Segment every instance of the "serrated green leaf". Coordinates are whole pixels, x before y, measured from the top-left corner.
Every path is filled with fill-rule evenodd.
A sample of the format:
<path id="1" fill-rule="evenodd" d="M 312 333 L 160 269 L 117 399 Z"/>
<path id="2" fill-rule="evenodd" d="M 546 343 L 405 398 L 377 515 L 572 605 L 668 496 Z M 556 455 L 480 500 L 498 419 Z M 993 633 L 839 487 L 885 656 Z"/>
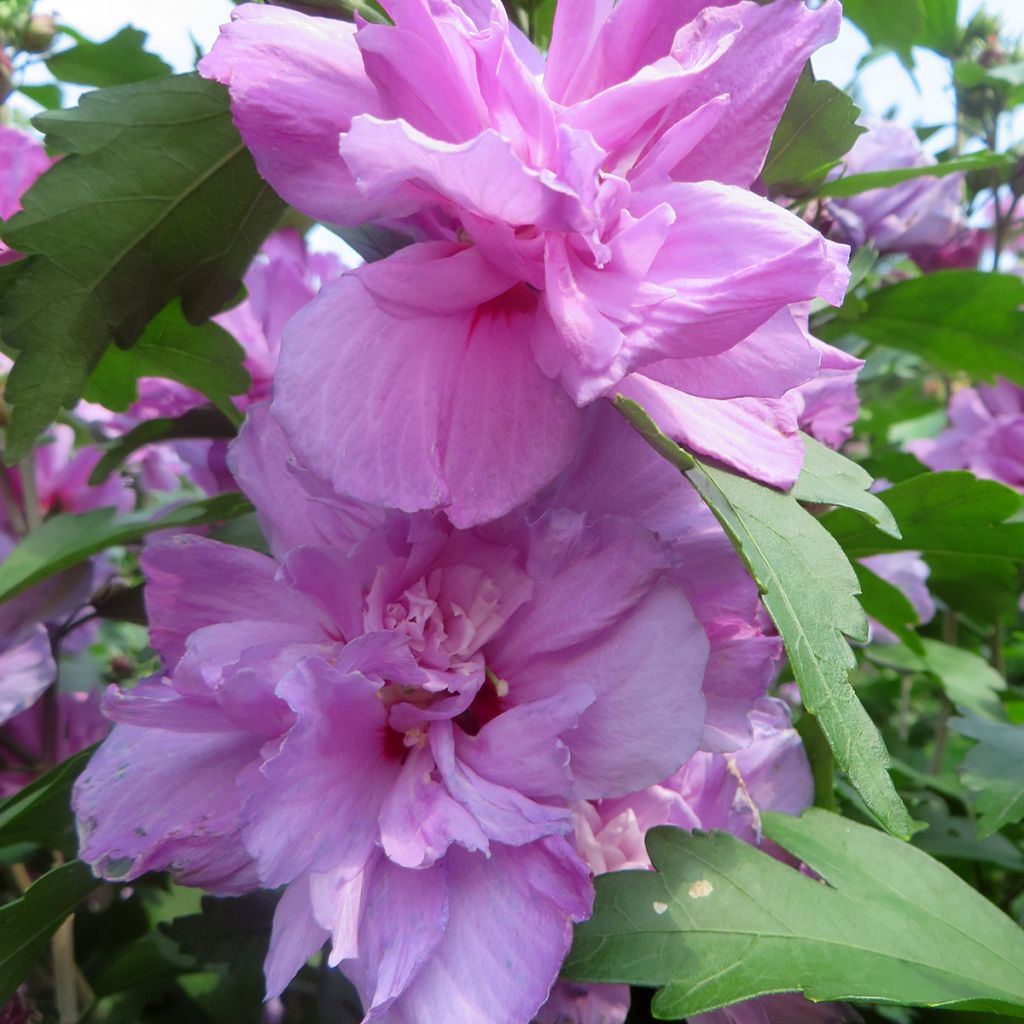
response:
<path id="1" fill-rule="evenodd" d="M 40 115 L 36 120 L 49 145 L 68 154 L 38 180 L 23 198 L 24 209 L 4 226 L 3 240 L 29 257 L 0 269 L 0 330 L 5 346 L 18 352 L 4 395 L 14 410 L 7 434 L 6 457 L 16 462 L 63 406 L 72 406 L 112 340 L 130 347 L 155 315 L 180 296 L 186 319 L 197 324 L 219 310 L 238 290 L 246 265 L 283 212 L 284 206 L 261 178 L 231 121 L 226 89 L 193 75 L 163 78 L 86 94 L 77 109 Z"/>
<path id="2" fill-rule="evenodd" d="M 27 842 L 54 849 L 63 847 L 71 824 L 70 799 L 71 787 L 95 749 L 91 747 L 74 755 L 0 803 L 0 847 Z"/>
<path id="3" fill-rule="evenodd" d="M 932 165 L 862 173 L 840 177 L 825 183 L 815 189 L 815 194 L 823 197 L 846 198 L 877 189 L 889 188 L 904 182 L 925 177 L 942 178 L 954 173 L 962 173 L 993 168 L 1006 168 L 1014 166 L 1015 159 L 1012 155 L 986 152 L 970 154 Z"/>
<path id="4" fill-rule="evenodd" d="M 88 894 L 100 884 L 85 864 L 75 861 L 53 869 L 30 886 L 22 897 L 0 908 L 0 1005 L 5 1004 L 24 980 L 35 963 L 47 949 L 49 939 L 67 917 Z"/>
<path id="5" fill-rule="evenodd" d="M 817 717 L 841 769 L 846 772 L 872 812 L 892 832 L 905 837 L 910 835 L 910 819 L 886 772 L 889 757 L 880 734 L 856 696 L 848 677 L 857 662 L 845 637 L 864 642 L 867 637 L 867 619 L 857 599 L 858 585 L 855 573 L 835 541 L 791 494 L 784 494 L 701 462 L 666 438 L 637 404 L 618 398 L 616 406 L 659 451 L 682 470 L 721 523 L 762 591 L 764 604 L 782 636 L 807 711 Z"/>
<path id="6" fill-rule="evenodd" d="M 874 663 L 904 671 L 923 672 L 934 676 L 952 702 L 960 709 L 994 719 L 1001 719 L 1003 715 L 999 694 L 1006 690 L 1006 680 L 982 658 L 970 651 L 925 637 L 921 642 L 923 651 L 920 655 L 900 644 L 874 646 L 868 650 L 868 656 Z"/>
<path id="7" fill-rule="evenodd" d="M 987 721 L 978 717 L 951 719 L 950 726 L 957 732 L 978 741 L 965 757 L 960 770 L 963 783 L 975 793 L 974 809 L 979 816 L 978 827 L 979 837 L 984 838 L 1005 826 L 1024 820 L 1024 726 Z"/>
<path id="8" fill-rule="evenodd" d="M 827 81 L 815 81 L 808 66 L 800 77 L 777 128 L 762 173 L 763 182 L 775 189 L 797 194 L 805 190 L 800 187 L 818 180 L 848 152 L 864 129 L 856 124 L 860 111 L 846 93 Z"/>
<path id="9" fill-rule="evenodd" d="M 861 999 L 901 1005 L 959 1007 L 1024 1017 L 1024 931 L 947 868 L 911 845 L 816 808 L 797 818 L 772 813 L 762 815 L 764 834 L 810 866 L 825 882 L 815 880 L 726 833 L 690 834 L 672 828 L 656 828 L 647 833 L 647 846 L 657 872 L 615 872 L 598 878 L 594 917 L 580 926 L 563 974 L 571 980 L 664 986 L 652 1005 L 657 1018 L 675 1020 L 776 991 L 801 991 L 814 1001 Z"/>
<path id="10" fill-rule="evenodd" d="M 206 395 L 223 415 L 237 426 L 241 421 L 241 416 L 229 396 L 244 393 L 252 382 L 244 366 L 245 351 L 227 331 L 210 321 L 198 326 L 189 325 L 177 300 L 154 316 L 137 343 L 128 350 L 110 346 L 85 384 L 84 397 L 115 411 L 125 411 L 137 399 L 137 380 L 141 377 L 161 377 L 177 381 Z"/>
<path id="11" fill-rule="evenodd" d="M 112 508 L 103 508 L 79 514 L 65 514 L 52 517 L 21 541 L 0 565 L 0 601 L 6 600 L 40 581 L 78 564 L 110 547 L 136 542 L 150 532 L 166 529 L 192 527 L 229 519 L 251 511 L 251 504 L 241 494 L 229 493 L 186 504 L 176 504 L 122 515 Z"/>
<path id="12" fill-rule="evenodd" d="M 853 332 L 866 340 L 916 354 L 943 372 L 955 374 L 963 372 L 977 379 L 990 379 L 998 374 L 1024 385 L 1024 348 L 1019 344 L 1024 332 L 1024 280 L 1014 275 L 964 270 L 951 270 L 932 273 L 884 287 L 867 296 L 865 311 L 853 324 L 833 321 L 817 331 L 826 341 Z"/>
<path id="13" fill-rule="evenodd" d="M 800 476 L 789 494 L 796 500 L 807 503 L 839 506 L 859 512 L 885 533 L 895 538 L 900 536 L 899 528 L 891 512 L 870 489 L 873 479 L 864 469 L 841 454 L 823 445 L 807 435 L 803 434 L 805 457 Z"/>
<path id="14" fill-rule="evenodd" d="M 45 65 L 57 81 L 101 88 L 137 82 L 170 75 L 172 70 L 160 57 L 145 50 L 147 34 L 131 26 L 126 26 L 109 39 L 98 43 L 83 39 L 76 45 L 46 58 Z"/>

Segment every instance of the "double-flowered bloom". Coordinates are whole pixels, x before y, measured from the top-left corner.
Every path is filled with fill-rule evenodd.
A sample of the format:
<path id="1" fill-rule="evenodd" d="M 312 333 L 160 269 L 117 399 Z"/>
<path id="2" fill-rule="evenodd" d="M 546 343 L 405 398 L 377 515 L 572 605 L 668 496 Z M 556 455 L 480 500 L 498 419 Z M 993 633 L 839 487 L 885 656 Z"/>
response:
<path id="1" fill-rule="evenodd" d="M 569 946 L 572 922 L 588 916 L 592 896 L 589 869 L 574 847 L 574 807 L 581 801 L 620 797 L 670 776 L 700 749 L 734 749 L 750 740 L 749 710 L 774 673 L 780 645 L 761 629 L 756 589 L 688 485 L 610 410 L 593 409 L 576 463 L 545 500 L 485 528 L 461 532 L 439 514 L 406 514 L 337 501 L 290 459 L 279 429 L 264 407 L 255 407 L 234 453 L 235 473 L 259 509 L 274 558 L 189 535 L 153 545 L 144 557 L 152 636 L 170 675 L 106 697 L 105 710 L 118 724 L 77 785 L 75 801 L 84 856 L 105 877 L 128 880 L 147 870 L 170 868 L 182 881 L 224 894 L 284 886 L 267 967 L 268 991 L 276 995 L 323 942 L 359 987 L 369 1019 L 527 1021 L 543 1003 Z"/>
<path id="2" fill-rule="evenodd" d="M 587 403 L 621 394 L 641 402 L 670 436 L 776 486 L 792 485 L 803 460 L 794 404 L 786 394 L 818 374 L 822 358 L 786 307 L 815 297 L 841 302 L 847 278 L 845 249 L 748 189 L 761 169 L 776 123 L 808 54 L 836 33 L 841 10 L 834 1 L 813 12 L 796 0 L 723 6 L 639 0 L 617 4 L 562 0 L 546 62 L 494 0 L 394 0 L 386 5 L 395 25 L 351 25 L 260 5 L 242 5 L 200 69 L 230 87 L 233 115 L 263 174 L 288 202 L 318 219 L 343 225 L 375 221 L 407 233 L 416 243 L 340 279 L 290 323 L 282 355 L 273 408 L 298 456 L 342 494 L 407 511 L 442 507 L 459 527 L 498 517 L 527 500 L 565 468 L 576 449 Z"/>

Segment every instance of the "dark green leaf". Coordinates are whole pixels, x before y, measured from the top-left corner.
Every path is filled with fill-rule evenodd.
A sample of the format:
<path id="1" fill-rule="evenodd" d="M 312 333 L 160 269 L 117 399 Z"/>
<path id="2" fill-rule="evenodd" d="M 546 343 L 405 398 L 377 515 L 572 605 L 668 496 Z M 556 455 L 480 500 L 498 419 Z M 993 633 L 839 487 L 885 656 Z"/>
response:
<path id="1" fill-rule="evenodd" d="M 982 658 L 970 651 L 931 639 L 926 638 L 921 641 L 924 653 L 918 654 L 903 645 L 876 645 L 869 649 L 868 656 L 876 663 L 902 671 L 923 672 L 934 676 L 952 702 L 960 709 L 996 719 L 1004 717 L 999 694 L 1006 689 L 1006 680 Z"/>
<path id="2" fill-rule="evenodd" d="M 827 81 L 815 81 L 809 69 L 805 69 L 799 80 L 776 130 L 762 174 L 763 181 L 777 190 L 798 193 L 804 190 L 800 186 L 817 181 L 848 152 L 864 129 L 855 124 L 860 112 L 846 93 Z"/>
<path id="3" fill-rule="evenodd" d="M 222 963 L 239 969 L 261 964 L 266 955 L 277 898 L 273 893 L 261 892 L 237 898 L 222 899 L 203 895 L 201 914 L 177 918 L 161 929 L 175 941 L 182 951 L 194 957 L 204 965 Z"/>
<path id="4" fill-rule="evenodd" d="M 895 538 L 900 536 L 899 528 L 891 512 L 869 489 L 873 482 L 871 476 L 861 467 L 844 456 L 804 434 L 805 459 L 801 473 L 790 494 L 793 498 L 805 503 L 841 506 L 858 512 L 884 532 Z"/>
<path id="5" fill-rule="evenodd" d="M 932 856 L 948 860 L 990 864 L 1015 872 L 1024 873 L 1024 852 L 1006 837 L 997 834 L 981 833 L 980 825 L 968 818 L 950 815 L 943 804 L 934 808 L 915 808 L 915 818 L 927 824 L 927 828 L 915 834 L 912 840 L 915 846 Z"/>
<path id="6" fill-rule="evenodd" d="M 957 47 L 961 34 L 958 26 L 959 6 L 958 0 L 923 0 L 926 23 L 925 30 L 918 40 L 920 44 L 946 56 L 951 55 Z"/>
<path id="7" fill-rule="evenodd" d="M 797 818 L 776 814 L 763 814 L 764 833 L 824 877 L 823 884 L 726 833 L 692 834 L 660 827 L 647 832 L 648 850 L 657 871 L 616 872 L 599 877 L 594 918 L 580 926 L 563 974 L 572 980 L 665 986 L 653 1003 L 658 1018 L 677 1020 L 745 999 L 782 991 L 802 991 L 813 1000 L 860 999 L 916 1006 L 952 1006 L 1024 1016 L 1024 932 L 950 870 L 912 846 L 817 808 Z"/>
<path id="8" fill-rule="evenodd" d="M 121 515 L 114 508 L 104 508 L 80 514 L 64 514 L 48 519 L 41 527 L 30 534 L 0 564 L 0 601 L 6 600 L 30 586 L 75 565 L 112 546 L 133 543 L 154 530 L 192 527 L 225 520 L 252 511 L 249 502 L 238 493 L 228 493 L 186 504 L 178 504 Z"/>
<path id="9" fill-rule="evenodd" d="M 72 785 L 85 766 L 95 747 L 91 747 L 73 756 L 0 803 L 0 846 L 28 842 L 52 848 L 62 848 L 68 836 L 68 831 L 71 824 L 70 795 Z"/>
<path id="10" fill-rule="evenodd" d="M 933 165 L 863 173 L 845 176 L 826 182 L 815 190 L 816 195 L 837 198 L 849 197 L 876 189 L 888 188 L 912 180 L 924 177 L 941 178 L 954 173 L 961 173 L 998 167 L 1003 168 L 1012 167 L 1015 162 L 1013 155 L 993 153 L 987 151 L 966 155 Z"/>
<path id="11" fill-rule="evenodd" d="M 852 325 L 833 321 L 817 333 L 830 340 L 851 330 L 869 341 L 907 351 L 926 359 L 939 371 L 954 374 L 964 372 L 975 378 L 988 379 L 998 374 L 1024 385 L 1024 350 L 1019 342 L 1024 333 L 1024 280 L 1014 275 L 957 270 L 936 272 L 884 287 L 867 296 L 865 313 Z"/>
<path id="12" fill-rule="evenodd" d="M 841 769 L 846 772 L 875 816 L 893 833 L 909 837 L 910 819 L 886 772 L 889 761 L 881 736 L 859 701 L 847 677 L 857 663 L 845 637 L 861 641 L 867 638 L 867 619 L 856 597 L 859 588 L 853 569 L 834 540 L 791 494 L 784 494 L 694 459 L 663 435 L 639 406 L 619 398 L 616 404 L 626 417 L 660 452 L 682 470 L 721 523 L 760 587 L 765 605 L 783 638 L 807 711 L 818 719 Z"/>
<path id="13" fill-rule="evenodd" d="M 18 91 L 34 102 L 48 110 L 59 109 L 63 101 L 62 92 L 60 86 L 49 84 L 47 85 L 20 85 Z"/>
<path id="14" fill-rule="evenodd" d="M 979 814 L 978 835 L 984 838 L 1006 825 L 1020 821 L 1024 816 L 1024 726 L 988 721 L 973 717 L 952 719 L 950 726 L 959 733 L 979 741 L 968 753 L 961 766 L 961 773 L 964 784 L 976 794 L 974 809 Z"/>
<path id="15" fill-rule="evenodd" d="M 981 480 L 964 471 L 920 474 L 878 494 L 893 513 L 903 534 L 900 540 L 885 535 L 846 510 L 835 510 L 820 520 L 852 559 L 880 553 L 907 550 L 922 552 L 932 571 L 928 587 L 954 607 L 961 607 L 965 598 L 1016 580 L 1016 563 L 1024 560 L 1024 522 L 1007 522 L 1017 514 L 1024 502 L 1018 492 L 995 481 Z"/>
<path id="16" fill-rule="evenodd" d="M 867 615 L 888 629 L 913 651 L 920 655 L 924 652 L 920 637 L 912 629 L 919 621 L 917 612 L 902 591 L 876 574 L 861 562 L 852 563 L 861 588 L 860 601 Z"/>
<path id="17" fill-rule="evenodd" d="M 63 406 L 71 407 L 112 340 L 127 347 L 139 339 L 151 319 L 180 296 L 187 320 L 196 324 L 219 310 L 238 291 L 240 278 L 253 254 L 280 217 L 283 205 L 262 180 L 231 122 L 227 94 L 222 87 L 189 74 L 86 94 L 78 109 L 41 115 L 36 121 L 50 145 L 69 153 L 41 178 L 24 197 L 24 210 L 8 222 L 3 240 L 30 257 L 0 270 L 0 328 L 5 346 L 19 352 L 4 395 L 14 407 L 5 457 L 17 461 Z"/>
<path id="18" fill-rule="evenodd" d="M 838 811 L 838 805 L 835 794 L 835 761 L 827 739 L 818 722 L 811 714 L 801 714 L 795 727 L 802 740 L 811 770 L 814 783 L 814 805 L 832 811 Z"/>
<path id="19" fill-rule="evenodd" d="M 110 39 L 99 43 L 83 40 L 73 47 L 48 57 L 45 62 L 50 73 L 59 81 L 100 88 L 122 85 L 170 75 L 172 69 L 160 57 L 145 51 L 146 33 L 127 25 Z"/>
<path id="20" fill-rule="evenodd" d="M 30 886 L 22 897 L 0 908 L 0 1006 L 6 1003 L 24 980 L 35 963 L 48 948 L 49 939 L 67 917 L 88 894 L 100 884 L 85 864 L 75 860 L 52 870 Z"/>

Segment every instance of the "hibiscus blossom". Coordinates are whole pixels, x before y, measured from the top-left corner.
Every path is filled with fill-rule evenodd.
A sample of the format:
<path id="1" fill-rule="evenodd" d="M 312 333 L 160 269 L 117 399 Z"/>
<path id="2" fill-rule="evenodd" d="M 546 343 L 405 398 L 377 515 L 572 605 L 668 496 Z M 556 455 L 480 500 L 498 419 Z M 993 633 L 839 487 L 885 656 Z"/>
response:
<path id="1" fill-rule="evenodd" d="M 785 308 L 816 296 L 839 303 L 845 290 L 847 251 L 748 189 L 763 163 L 775 125 L 807 56 L 839 29 L 840 9 L 834 1 L 813 12 L 798 0 L 705 7 L 648 0 L 619 3 L 566 0 L 559 4 L 547 60 L 508 21 L 498 0 L 392 0 L 385 5 L 395 24 L 354 26 L 263 5 L 242 5 L 200 69 L 230 87 L 234 119 L 266 179 L 293 205 L 318 219 L 348 226 L 374 220 L 417 240 L 388 258 L 345 275 L 294 319 L 285 334 L 274 409 L 298 457 L 342 494 L 407 511 L 443 507 L 457 527 L 495 519 L 529 498 L 572 459 L 588 402 L 623 394 L 642 402 L 669 435 L 771 484 L 789 486 L 801 467 L 802 447 L 785 393 L 816 375 L 821 361 Z"/>
<path id="2" fill-rule="evenodd" d="M 82 854 L 104 878 L 130 879 L 147 870 L 170 868 L 181 881 L 226 894 L 284 886 L 267 963 L 268 994 L 276 995 L 322 944 L 358 987 L 370 1020 L 528 1022 L 546 998 L 570 943 L 572 923 L 590 914 L 591 874 L 572 843 L 575 803 L 627 794 L 673 773 L 702 746 L 735 747 L 749 739 L 746 711 L 775 668 L 779 641 L 761 632 L 756 594 L 729 548 L 716 548 L 704 510 L 693 516 L 689 485 L 609 408 L 591 424 L 577 463 L 541 501 L 483 529 L 457 530 L 440 514 L 408 514 L 339 501 L 294 459 L 266 406 L 255 406 L 233 454 L 236 475 L 260 513 L 273 558 L 188 534 L 153 545 L 143 557 L 153 642 L 168 666 L 169 676 L 105 697 L 105 711 L 117 724 L 75 788 Z M 641 524 L 616 513 L 614 496 L 583 512 L 587 487 L 601 487 L 604 452 L 610 465 L 633 466 L 622 486 L 649 515 Z M 721 570 L 710 586 L 697 583 L 708 570 Z"/>

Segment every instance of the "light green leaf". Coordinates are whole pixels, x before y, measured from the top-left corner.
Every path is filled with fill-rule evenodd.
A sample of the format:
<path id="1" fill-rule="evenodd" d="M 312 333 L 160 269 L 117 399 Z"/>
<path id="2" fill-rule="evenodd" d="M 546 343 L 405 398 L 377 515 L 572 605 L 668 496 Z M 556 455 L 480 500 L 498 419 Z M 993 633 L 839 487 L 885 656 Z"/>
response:
<path id="1" fill-rule="evenodd" d="M 229 519 L 251 511 L 251 504 L 238 493 L 228 493 L 186 504 L 173 504 L 161 508 L 123 514 L 112 508 L 103 508 L 80 514 L 62 514 L 51 518 L 21 541 L 0 565 L 0 602 L 47 578 L 78 564 L 112 546 L 131 543 L 156 530 L 192 527 Z"/>
<path id="2" fill-rule="evenodd" d="M 881 3 L 876 0 L 844 0 L 843 13 L 863 31 L 872 46 L 886 47 L 896 52 L 908 67 L 914 66 L 910 50 L 924 34 L 926 24 L 923 0 L 885 0 Z"/>
<path id="3" fill-rule="evenodd" d="M 805 185 L 819 180 L 848 152 L 864 129 L 855 124 L 860 111 L 846 93 L 827 81 L 815 81 L 809 67 L 804 70 L 789 101 L 777 128 L 762 173 L 763 182 L 779 191 L 798 194 L 806 191 Z"/>
<path id="4" fill-rule="evenodd" d="M 24 209 L 3 226 L 3 240 L 29 257 L 0 269 L 0 332 L 5 346 L 18 354 L 4 394 L 14 411 L 6 439 L 6 459 L 17 462 L 62 407 L 72 407 L 111 341 L 128 347 L 139 339 L 150 320 L 179 296 L 186 320 L 197 324 L 221 309 L 239 290 L 240 279 L 257 248 L 280 219 L 284 206 L 260 177 L 231 120 L 227 91 L 217 84 L 189 75 L 163 78 L 86 94 L 77 109 L 41 114 L 35 121 L 51 146 L 68 154 L 38 180 L 23 198 Z"/>
<path id="5" fill-rule="evenodd" d="M 947 868 L 914 847 L 817 808 L 797 818 L 776 814 L 762 815 L 764 833 L 822 876 L 819 882 L 726 833 L 694 834 L 661 827 L 647 833 L 647 846 L 657 872 L 616 872 L 599 877 L 593 919 L 579 926 L 563 975 L 571 980 L 664 986 L 652 1005 L 658 1019 L 678 1020 L 742 1000 L 781 991 L 801 991 L 814 1001 L 859 999 L 903 1005 L 956 1007 L 1024 1017 L 1024 931 Z"/>
<path id="6" fill-rule="evenodd" d="M 878 664 L 902 671 L 921 672 L 934 676 L 952 702 L 960 709 L 994 719 L 1004 718 L 999 694 L 1006 690 L 1006 680 L 982 658 L 970 651 L 925 637 L 921 642 L 924 653 L 918 654 L 902 645 L 873 645 L 867 652 L 869 658 Z"/>
<path id="7" fill-rule="evenodd" d="M 845 636 L 863 642 L 867 636 L 867 619 L 856 597 L 859 588 L 853 568 L 826 530 L 792 497 L 699 461 L 666 438 L 637 404 L 618 398 L 617 407 L 658 450 L 682 470 L 721 523 L 761 589 L 765 606 L 783 638 L 807 711 L 817 717 L 841 769 L 846 772 L 872 812 L 892 832 L 905 837 L 910 835 L 910 819 L 886 772 L 890 760 L 880 735 L 847 679 L 856 662 Z"/>
<path id="8" fill-rule="evenodd" d="M 954 374 L 964 372 L 977 379 L 990 379 L 998 374 L 1024 385 L 1024 349 L 1019 342 L 1024 333 L 1024 280 L 1014 275 L 962 270 L 939 271 L 884 287 L 867 296 L 865 313 L 852 323 L 835 320 L 816 330 L 824 340 L 833 340 L 851 332 L 869 341 L 912 353 L 930 362 L 939 371 Z"/>
<path id="9" fill-rule="evenodd" d="M 170 75 L 172 70 L 161 58 L 145 50 L 147 34 L 128 25 L 110 39 L 97 43 L 80 37 L 77 45 L 48 57 L 45 61 L 48 70 L 58 81 L 101 88 L 126 84 Z"/>
<path id="10" fill-rule="evenodd" d="M 228 396 L 244 393 L 252 383 L 244 367 L 245 351 L 227 331 L 210 321 L 195 327 L 186 321 L 179 300 L 174 301 L 151 320 L 139 341 L 129 349 L 110 346 L 84 386 L 84 397 L 115 411 L 125 411 L 137 399 L 137 380 L 141 377 L 162 377 L 177 381 L 205 394 L 228 419 L 237 426 L 242 418 Z"/>
<path id="11" fill-rule="evenodd" d="M 790 493 L 793 498 L 806 503 L 841 506 L 859 512 L 885 533 L 897 539 L 901 536 L 898 526 L 890 510 L 869 489 L 873 482 L 872 478 L 861 466 L 803 433 L 805 456 L 802 472 Z"/>
<path id="12" fill-rule="evenodd" d="M 921 44 L 945 56 L 951 55 L 957 48 L 961 35 L 958 25 L 959 13 L 959 0 L 923 0 L 926 23 L 925 31 L 918 40 Z"/>
<path id="13" fill-rule="evenodd" d="M 1009 154 L 1000 154 L 986 151 L 966 155 L 933 165 L 863 173 L 845 176 L 826 182 L 814 191 L 821 197 L 845 198 L 877 189 L 889 188 L 904 182 L 925 177 L 942 178 L 954 173 L 962 173 L 993 168 L 1006 168 L 1014 166 L 1015 158 Z"/>
<path id="14" fill-rule="evenodd" d="M 979 814 L 978 829 L 979 837 L 984 838 L 1006 825 L 1021 821 L 1024 816 L 1024 725 L 1013 725 L 973 717 L 952 719 L 950 725 L 956 731 L 979 742 L 968 752 L 961 766 L 961 774 L 964 784 L 975 793 L 974 810 Z"/>
<path id="15" fill-rule="evenodd" d="M 29 887 L 22 897 L 0 908 L 0 1006 L 6 1003 L 25 979 L 36 962 L 48 948 L 49 939 L 67 917 L 86 896 L 100 884 L 84 863 L 74 861 L 53 869 Z"/>

